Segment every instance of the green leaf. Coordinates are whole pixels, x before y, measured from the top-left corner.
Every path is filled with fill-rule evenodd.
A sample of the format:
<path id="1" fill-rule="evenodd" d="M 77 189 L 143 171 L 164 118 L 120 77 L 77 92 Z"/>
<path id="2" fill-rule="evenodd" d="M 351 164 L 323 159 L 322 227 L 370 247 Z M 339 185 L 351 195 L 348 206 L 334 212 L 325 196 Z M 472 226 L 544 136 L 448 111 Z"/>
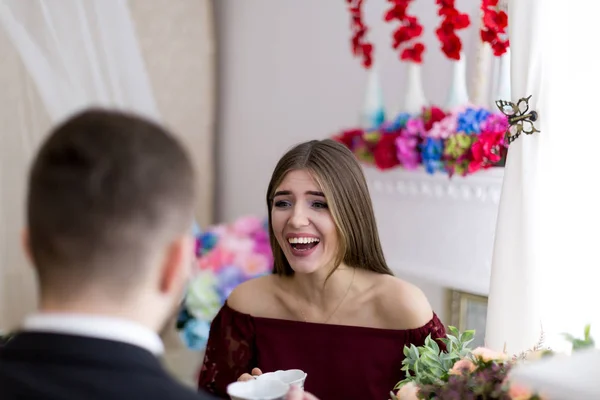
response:
<path id="1" fill-rule="evenodd" d="M 467 342 L 469 342 L 473 340 L 476 332 L 475 330 L 465 330 L 460 336 L 460 341 L 464 343 Z"/>
<path id="2" fill-rule="evenodd" d="M 590 336 L 591 326 L 590 324 L 587 324 L 584 329 L 584 339 L 587 340 L 585 341 L 590 340 Z"/>
<path id="3" fill-rule="evenodd" d="M 459 332 L 457 328 L 453 326 L 449 326 L 448 329 L 448 330 L 450 333 L 451 334 L 447 336 L 451 336 L 450 335 L 457 337 L 459 336 Z"/>

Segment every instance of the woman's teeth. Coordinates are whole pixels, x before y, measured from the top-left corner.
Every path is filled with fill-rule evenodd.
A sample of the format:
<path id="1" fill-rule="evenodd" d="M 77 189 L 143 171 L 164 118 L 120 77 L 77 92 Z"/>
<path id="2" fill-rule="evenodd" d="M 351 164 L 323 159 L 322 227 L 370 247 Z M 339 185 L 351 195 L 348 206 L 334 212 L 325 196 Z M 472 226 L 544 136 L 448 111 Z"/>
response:
<path id="1" fill-rule="evenodd" d="M 318 238 L 312 237 L 294 237 L 292 238 L 288 238 L 288 242 L 291 244 L 301 244 L 318 243 L 320 240 Z"/>

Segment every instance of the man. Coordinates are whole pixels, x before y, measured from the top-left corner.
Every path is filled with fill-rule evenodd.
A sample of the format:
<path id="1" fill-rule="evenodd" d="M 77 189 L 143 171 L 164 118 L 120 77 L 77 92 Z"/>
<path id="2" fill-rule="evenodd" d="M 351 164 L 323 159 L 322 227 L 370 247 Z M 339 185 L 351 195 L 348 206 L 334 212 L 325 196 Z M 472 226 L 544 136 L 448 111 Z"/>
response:
<path id="1" fill-rule="evenodd" d="M 131 115 L 112 111 L 90 110 L 75 116 L 56 128 L 42 145 L 30 171 L 27 198 L 27 226 L 24 242 L 39 281 L 39 311 L 25 320 L 21 330 L 0 349 L 0 399 L 210 399 L 208 395 L 198 394 L 181 386 L 162 369 L 159 359 L 164 347 L 157 333 L 173 313 L 182 297 L 192 261 L 193 243 L 190 233 L 193 217 L 195 180 L 192 165 L 184 149 L 171 135 L 158 125 Z"/>
<path id="2" fill-rule="evenodd" d="M 25 320 L 22 329 L 0 347 L 0 398 L 4 400 L 29 399 L 65 400 L 96 399 L 211 399 L 207 394 L 199 394 L 180 385 L 164 371 L 159 361 L 164 346 L 157 334 L 176 309 L 183 295 L 194 253 L 191 223 L 193 219 L 195 176 L 189 157 L 172 135 L 158 125 L 135 116 L 114 111 L 88 110 L 73 117 L 55 129 L 43 144 L 30 171 L 27 198 L 27 229 L 24 236 L 25 249 L 33 264 L 39 281 L 39 311 Z M 288 397 L 294 400 L 315 399 L 308 394 L 293 389 Z"/>

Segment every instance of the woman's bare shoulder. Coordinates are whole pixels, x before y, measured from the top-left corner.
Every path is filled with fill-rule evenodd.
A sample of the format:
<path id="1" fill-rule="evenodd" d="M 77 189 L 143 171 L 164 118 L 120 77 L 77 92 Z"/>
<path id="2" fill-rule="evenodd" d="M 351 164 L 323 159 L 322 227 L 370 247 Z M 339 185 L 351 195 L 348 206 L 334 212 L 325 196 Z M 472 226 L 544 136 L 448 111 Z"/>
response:
<path id="1" fill-rule="evenodd" d="M 270 307 L 273 303 L 277 286 L 277 280 L 279 277 L 275 275 L 267 275 L 251 279 L 237 286 L 230 295 L 227 300 L 228 306 L 242 313 L 258 316 L 263 315 L 265 307 Z"/>
<path id="2" fill-rule="evenodd" d="M 421 327 L 427 324 L 433 318 L 433 311 L 427 298 L 421 289 L 411 283 L 396 277 L 387 275 L 380 275 L 374 287 L 374 300 L 376 304 L 376 308 L 384 320 L 386 325 L 392 329 L 412 329 Z"/>

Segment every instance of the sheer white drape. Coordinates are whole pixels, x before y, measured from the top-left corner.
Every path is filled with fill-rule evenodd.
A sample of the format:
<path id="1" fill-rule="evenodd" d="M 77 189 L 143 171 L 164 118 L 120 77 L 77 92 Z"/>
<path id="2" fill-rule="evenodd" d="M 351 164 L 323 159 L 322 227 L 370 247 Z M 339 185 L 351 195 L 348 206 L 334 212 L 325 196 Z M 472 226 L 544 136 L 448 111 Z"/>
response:
<path id="1" fill-rule="evenodd" d="M 20 233 L 23 226 L 25 179 L 31 157 L 50 125 L 83 108 L 92 105 L 109 106 L 137 112 L 156 120 L 160 119 L 126 0 L 58 0 L 54 2 L 39 0 L 0 0 L 1 41 L 3 58 L 2 71 L 2 109 L 0 164 L 0 329 L 11 329 L 35 304 L 35 285 L 32 272 L 28 267 L 21 250 Z"/>
<path id="2" fill-rule="evenodd" d="M 584 323 L 592 323 L 592 333 L 600 328 L 600 292 L 598 272 L 598 241 L 597 228 L 600 223 L 600 208 L 598 204 L 599 185 L 596 175 L 600 136 L 596 133 L 597 97 L 600 92 L 600 58 L 589 44 L 600 6 L 595 3 L 576 1 L 568 4 L 543 0 L 512 1 L 509 5 L 511 51 L 512 101 L 531 95 L 530 108 L 540 113 L 536 126 L 542 132 L 529 136 L 523 136 L 512 144 L 509 151 L 499 212 L 492 268 L 486 338 L 487 345 L 495 349 L 516 353 L 534 347 L 543 331 L 546 345 L 558 350 L 566 349 L 560 336 L 564 332 L 582 335 Z"/>
<path id="3" fill-rule="evenodd" d="M 84 1 L 70 0 L 60 0 L 52 3 L 44 0 L 1 0 L 0 5 L 0 21 L 16 47 L 26 67 L 36 83 L 40 95 L 53 121 L 58 121 L 80 108 L 92 105 L 112 106 L 139 112 L 156 119 L 158 112 L 126 0 L 88 0 Z"/>

